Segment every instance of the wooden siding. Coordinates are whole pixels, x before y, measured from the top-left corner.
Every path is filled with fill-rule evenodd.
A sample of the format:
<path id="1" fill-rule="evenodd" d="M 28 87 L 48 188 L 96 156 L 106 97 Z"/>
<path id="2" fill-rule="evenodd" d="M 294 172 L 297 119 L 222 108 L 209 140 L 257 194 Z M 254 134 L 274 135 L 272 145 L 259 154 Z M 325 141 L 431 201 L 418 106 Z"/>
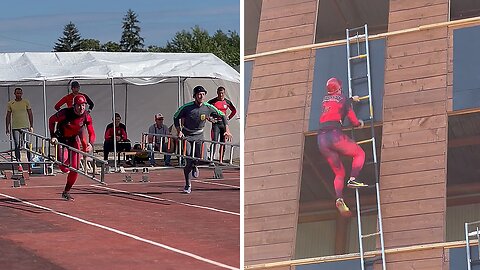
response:
<path id="1" fill-rule="evenodd" d="M 313 51 L 307 50 L 257 58 L 253 68 L 248 115 L 246 119 L 245 142 L 245 172 L 244 177 L 245 185 L 244 240 L 245 246 L 244 251 L 245 265 L 294 259 L 296 234 L 298 220 L 299 186 L 304 136 L 305 107 L 307 100 L 307 91 L 311 88 L 314 57 Z M 316 9 L 317 1 L 313 0 L 263 0 L 262 7 L 257 52 L 261 52 L 301 45 L 311 44 L 314 39 Z"/>
<path id="2" fill-rule="evenodd" d="M 445 241 L 446 191 L 446 168 L 448 91 L 447 87 L 449 66 L 448 31 L 446 27 L 395 36 L 387 38 L 384 103 L 384 122 L 380 173 L 382 210 L 385 242 L 387 248 L 433 243 Z M 403 1 L 395 0 L 390 2 L 389 32 L 428 24 L 448 21 L 448 0 L 435 0 Z M 443 263 L 443 253 L 437 251 L 411 252 L 408 257 L 403 254 L 395 254 L 387 256 L 388 269 L 446 269 Z"/>

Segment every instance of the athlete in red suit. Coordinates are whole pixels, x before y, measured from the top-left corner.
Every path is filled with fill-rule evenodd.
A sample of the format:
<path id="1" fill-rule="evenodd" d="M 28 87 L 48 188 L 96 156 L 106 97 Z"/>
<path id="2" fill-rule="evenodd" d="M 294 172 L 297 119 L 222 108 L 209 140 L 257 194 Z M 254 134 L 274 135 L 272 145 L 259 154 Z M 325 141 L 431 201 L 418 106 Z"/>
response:
<path id="1" fill-rule="evenodd" d="M 328 79 L 326 86 L 327 93 L 322 102 L 322 111 L 320 119 L 319 131 L 317 137 L 317 141 L 320 152 L 326 159 L 335 175 L 334 185 L 337 198 L 336 205 L 342 215 L 346 216 L 350 216 L 351 214 L 343 199 L 343 194 L 345 171 L 340 156 L 347 156 L 353 158 L 352 165 L 351 176 L 347 183 L 348 187 L 354 188 L 368 186 L 356 180 L 363 166 L 365 158 L 365 154 L 362 148 L 342 132 L 342 121 L 347 116 L 354 127 L 363 127 L 363 121 L 358 119 L 351 105 L 352 100 L 359 101 L 358 96 L 355 96 L 350 99 L 342 95 L 342 86 L 341 81 L 335 78 Z"/>
<path id="2" fill-rule="evenodd" d="M 231 112 L 228 116 L 228 120 L 232 119 L 235 115 L 237 111 L 235 107 L 232 102 L 225 97 L 225 87 L 221 86 L 217 88 L 217 97 L 214 98 L 208 101 L 209 104 L 211 104 L 226 115 L 228 108 Z M 220 116 L 214 118 L 212 122 L 211 137 L 213 141 L 225 142 L 225 137 L 224 135 L 226 131 L 225 125 L 224 125 Z M 222 155 L 225 152 L 225 148 L 223 148 Z"/>
<path id="3" fill-rule="evenodd" d="M 49 119 L 49 128 L 51 136 L 51 142 L 54 144 L 60 142 L 80 150 L 82 146 L 83 151 L 87 152 L 91 151 L 95 138 L 95 132 L 93 126 L 91 115 L 86 111 L 86 98 L 82 95 L 76 95 L 73 100 L 73 107 L 62 109 L 54 114 Z M 60 169 L 64 172 L 68 172 L 66 185 L 61 197 L 66 200 L 74 200 L 69 191 L 74 184 L 78 177 L 78 173 L 70 170 L 64 166 L 60 166 Z M 75 169 L 79 169 L 79 154 L 72 151 L 69 155 L 67 149 L 61 150 L 59 146 L 58 151 L 58 158 Z M 86 125 L 86 129 L 82 128 Z M 87 136 L 86 132 L 88 132 L 88 140 Z"/>

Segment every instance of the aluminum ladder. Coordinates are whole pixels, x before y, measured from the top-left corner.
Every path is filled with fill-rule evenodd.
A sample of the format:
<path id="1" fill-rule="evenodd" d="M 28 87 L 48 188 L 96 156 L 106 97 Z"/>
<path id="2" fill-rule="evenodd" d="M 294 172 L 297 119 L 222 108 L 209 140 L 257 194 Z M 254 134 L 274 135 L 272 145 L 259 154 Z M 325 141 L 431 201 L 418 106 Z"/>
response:
<path id="1" fill-rule="evenodd" d="M 364 26 L 350 29 L 346 29 L 347 66 L 348 72 L 348 86 L 350 98 L 355 95 L 355 91 L 359 86 L 367 84 L 368 91 L 368 95 L 359 97 L 360 101 L 368 100 L 369 110 L 369 119 L 363 121 L 370 123 L 370 127 L 371 135 L 370 139 L 356 142 L 360 144 L 370 143 L 372 147 L 373 161 L 375 176 L 375 185 L 371 187 L 376 189 L 377 213 L 377 231 L 373 233 L 363 234 L 362 227 L 360 196 L 359 188 L 355 188 L 358 232 L 359 244 L 359 249 L 361 261 L 361 269 L 365 270 L 366 264 L 363 242 L 366 238 L 379 236 L 380 240 L 381 256 L 371 261 L 374 263 L 377 259 L 382 261 L 382 269 L 386 270 L 385 251 L 380 200 L 379 183 L 378 166 L 376 150 L 376 145 L 374 125 L 374 120 L 372 96 L 372 90 L 371 77 L 368 32 L 367 23 Z M 353 77 L 353 71 L 354 67 L 362 67 L 362 71 L 367 73 Z"/>
<path id="2" fill-rule="evenodd" d="M 472 266 L 476 265 L 480 265 L 480 221 L 476 221 L 478 222 L 465 223 L 465 230 L 466 248 L 467 268 L 468 270 L 472 270 Z M 478 254 L 477 253 L 473 259 L 472 257 L 470 245 L 470 238 L 474 236 L 477 240 Z M 468 228 L 473 225 L 475 225 L 475 230 L 471 231 Z"/>

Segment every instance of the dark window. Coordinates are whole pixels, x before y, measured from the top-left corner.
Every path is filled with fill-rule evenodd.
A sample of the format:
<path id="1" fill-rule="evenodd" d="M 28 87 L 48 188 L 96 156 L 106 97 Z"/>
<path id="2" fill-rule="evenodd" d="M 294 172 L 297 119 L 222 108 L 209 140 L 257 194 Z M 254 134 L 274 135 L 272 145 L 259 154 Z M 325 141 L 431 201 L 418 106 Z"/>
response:
<path id="1" fill-rule="evenodd" d="M 387 32 L 388 28 L 389 1 L 381 0 L 353 0 L 349 1 L 341 0 L 321 0 L 319 5 L 318 12 L 316 34 L 315 42 L 318 43 L 335 40 L 345 39 L 346 36 L 345 29 L 356 28 L 368 24 L 369 35 Z"/>
<path id="2" fill-rule="evenodd" d="M 260 18 L 262 4 L 262 0 L 245 0 L 244 5 L 244 55 L 251 55 L 256 53 L 256 50 L 258 34 Z"/>
<path id="3" fill-rule="evenodd" d="M 480 1 L 476 0 L 451 0 L 450 3 L 450 21 L 480 16 Z"/>

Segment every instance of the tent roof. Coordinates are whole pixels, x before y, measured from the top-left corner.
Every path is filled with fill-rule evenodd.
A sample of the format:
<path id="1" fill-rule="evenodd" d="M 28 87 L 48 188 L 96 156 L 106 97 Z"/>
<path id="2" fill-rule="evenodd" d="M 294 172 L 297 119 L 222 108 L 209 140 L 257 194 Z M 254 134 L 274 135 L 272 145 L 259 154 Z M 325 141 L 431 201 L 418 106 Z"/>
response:
<path id="1" fill-rule="evenodd" d="M 213 54 L 209 53 L 153 53 L 131 52 L 26 52 L 24 53 L 0 53 L 0 82 L 43 81 L 58 81 L 74 79 L 126 79 L 131 83 L 137 84 L 135 80 L 139 80 L 138 84 L 153 83 L 158 82 L 162 79 L 176 77 L 191 78 L 209 78 L 220 79 L 237 83 L 240 83 L 240 76 L 238 72 Z"/>

